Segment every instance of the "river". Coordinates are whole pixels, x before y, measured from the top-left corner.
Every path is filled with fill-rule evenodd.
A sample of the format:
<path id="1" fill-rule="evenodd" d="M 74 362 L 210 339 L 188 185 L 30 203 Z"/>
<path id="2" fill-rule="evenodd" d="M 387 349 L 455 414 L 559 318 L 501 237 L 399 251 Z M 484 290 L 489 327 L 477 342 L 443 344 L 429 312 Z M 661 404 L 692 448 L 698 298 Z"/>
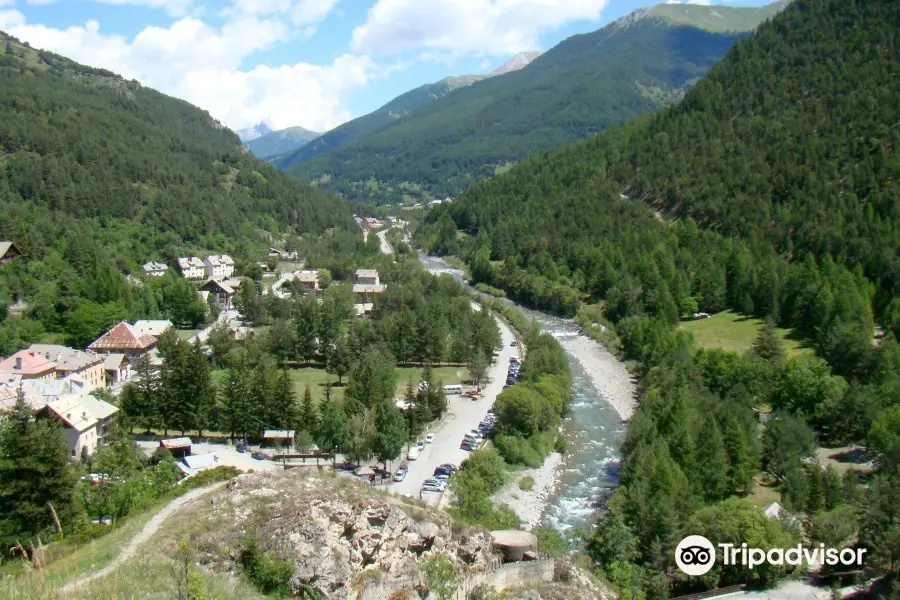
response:
<path id="1" fill-rule="evenodd" d="M 545 513 L 544 521 L 562 532 L 592 524 L 600 501 L 614 488 L 618 480 L 618 464 L 617 445 L 626 430 L 618 414 L 604 397 L 602 392 L 575 354 L 572 342 L 579 337 L 579 327 L 572 321 L 521 307 L 516 307 L 537 323 L 541 331 L 549 333 L 558 339 L 566 352 L 573 379 L 573 401 L 570 413 L 564 424 L 568 434 L 569 446 L 560 475 L 560 484 Z M 419 259 L 428 271 L 435 273 L 447 273 L 462 281 L 462 273 L 439 258 L 419 253 Z M 600 346 L 591 341 L 598 353 L 603 352 Z"/>

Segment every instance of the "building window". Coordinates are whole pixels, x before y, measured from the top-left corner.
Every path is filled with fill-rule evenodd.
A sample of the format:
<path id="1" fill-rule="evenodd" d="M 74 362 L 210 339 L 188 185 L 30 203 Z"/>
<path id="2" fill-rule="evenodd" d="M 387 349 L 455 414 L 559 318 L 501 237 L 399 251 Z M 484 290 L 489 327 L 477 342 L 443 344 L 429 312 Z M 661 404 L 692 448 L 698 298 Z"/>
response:
<path id="1" fill-rule="evenodd" d="M 76 450 L 74 447 L 71 452 L 71 456 L 74 457 L 76 456 Z"/>

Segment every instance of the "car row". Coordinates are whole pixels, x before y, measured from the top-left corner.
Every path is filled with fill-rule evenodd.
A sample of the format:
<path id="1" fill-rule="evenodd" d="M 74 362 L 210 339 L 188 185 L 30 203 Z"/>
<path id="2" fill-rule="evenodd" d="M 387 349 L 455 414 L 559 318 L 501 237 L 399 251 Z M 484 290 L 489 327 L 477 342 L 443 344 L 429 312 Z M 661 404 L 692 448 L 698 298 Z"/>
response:
<path id="1" fill-rule="evenodd" d="M 425 480 L 420 491 L 427 492 L 444 492 L 449 483 L 449 479 L 458 468 L 454 465 L 446 463 L 436 468 L 432 477 Z"/>

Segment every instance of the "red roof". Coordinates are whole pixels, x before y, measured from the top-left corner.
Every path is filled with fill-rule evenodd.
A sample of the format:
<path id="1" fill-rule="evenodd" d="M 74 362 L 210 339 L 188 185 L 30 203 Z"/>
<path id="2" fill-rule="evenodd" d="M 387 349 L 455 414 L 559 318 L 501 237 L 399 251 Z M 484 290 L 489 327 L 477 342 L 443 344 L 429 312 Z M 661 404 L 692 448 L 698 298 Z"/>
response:
<path id="1" fill-rule="evenodd" d="M 0 362 L 0 373 L 19 374 L 26 377 L 33 376 L 37 376 L 48 372 L 52 372 L 57 366 L 55 362 L 48 359 L 43 355 L 27 350 L 22 350 Z"/>
<path id="2" fill-rule="evenodd" d="M 126 322 L 122 321 L 88 346 L 88 350 L 101 351 L 126 350 L 142 350 L 151 348 L 156 343 L 156 337 L 149 335 L 143 335 Z"/>

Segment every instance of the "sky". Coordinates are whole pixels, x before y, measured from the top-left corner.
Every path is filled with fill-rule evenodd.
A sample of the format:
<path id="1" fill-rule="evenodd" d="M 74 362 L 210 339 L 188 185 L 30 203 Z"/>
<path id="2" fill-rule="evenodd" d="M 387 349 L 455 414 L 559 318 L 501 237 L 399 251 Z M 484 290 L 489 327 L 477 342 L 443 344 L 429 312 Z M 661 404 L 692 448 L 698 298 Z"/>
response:
<path id="1" fill-rule="evenodd" d="M 653 0 L 0 0 L 0 29 L 38 48 L 53 51 L 85 64 L 103 68 L 199 106 L 235 131 L 264 121 L 273 130 L 298 125 L 320 133 L 373 110 L 406 91 L 448 76 L 489 72 L 521 51 L 547 50 L 571 35 L 593 31 Z M 767 0 L 693 0 L 701 4 L 762 5 Z"/>

